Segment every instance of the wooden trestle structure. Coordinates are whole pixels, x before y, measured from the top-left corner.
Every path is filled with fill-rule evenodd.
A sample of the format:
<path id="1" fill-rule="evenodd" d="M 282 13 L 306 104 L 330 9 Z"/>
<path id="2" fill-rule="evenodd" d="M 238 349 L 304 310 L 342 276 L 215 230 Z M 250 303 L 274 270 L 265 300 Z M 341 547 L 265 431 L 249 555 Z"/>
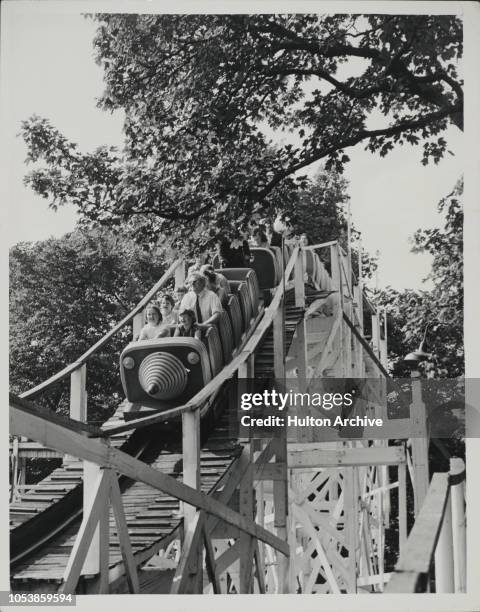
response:
<path id="1" fill-rule="evenodd" d="M 11 589 L 18 590 L 93 593 L 351 593 L 414 592 L 426 589 L 435 553 L 436 591 L 465 591 L 465 533 L 464 466 L 456 460 L 451 475 L 435 474 L 429 486 L 425 415 L 416 387 L 409 417 L 389 422 L 385 401 L 374 382 L 386 376 L 386 336 L 379 312 L 368 302 L 346 256 L 336 241 L 303 249 L 295 247 L 270 303 L 250 325 L 232 361 L 184 406 L 125 422 L 126 401 L 101 429 L 88 425 L 85 384 L 88 359 L 125 325 L 138 326 L 142 311 L 155 294 L 173 277 L 178 285 L 184 281 L 184 261 L 176 261 L 133 311 L 84 355 L 61 372 L 19 397 L 10 397 L 10 423 L 13 482 L 11 498 L 11 533 L 32 523 L 40 537 L 11 561 Z M 237 409 L 226 385 L 229 380 L 272 375 L 279 380 L 297 381 L 299 391 L 308 391 L 311 379 L 328 378 L 364 378 L 369 400 L 361 405 L 362 413 L 382 418 L 395 439 L 404 438 L 403 444 L 389 445 L 388 439 L 376 440 L 374 428 L 365 427 L 360 437 L 342 438 L 336 430 L 304 429 L 293 442 L 284 435 L 270 438 L 239 438 L 229 426 L 230 412 Z M 71 379 L 70 420 L 35 408 L 34 398 L 67 376 Z M 64 457 L 62 465 L 39 483 L 26 487 L 21 466 L 29 457 Z M 399 560 L 395 573 L 385 571 L 385 534 L 392 520 L 398 521 Z M 47 533 L 47 512 L 63 503 L 67 509 L 83 486 L 83 504 Z M 177 443 L 155 445 L 161 423 L 181 415 L 182 435 Z M 200 438 L 200 410 L 208 400 L 218 404 L 217 417 L 205 440 Z M 407 526 L 407 482 L 410 477 L 414 492 L 416 520 L 409 537 Z M 389 493 L 397 487 L 398 509 L 393 516 Z M 371 323 L 371 339 L 363 336 L 367 308 Z M 136 452 L 126 452 L 125 443 L 135 435 Z M 315 271 L 306 284 L 309 263 L 315 256 Z"/>

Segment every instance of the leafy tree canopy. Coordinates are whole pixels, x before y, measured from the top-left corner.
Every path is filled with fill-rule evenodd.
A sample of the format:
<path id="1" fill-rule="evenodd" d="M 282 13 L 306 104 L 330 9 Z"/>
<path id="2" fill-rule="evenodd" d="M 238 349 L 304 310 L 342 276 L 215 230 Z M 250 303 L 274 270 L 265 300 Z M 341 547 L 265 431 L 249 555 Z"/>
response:
<path id="1" fill-rule="evenodd" d="M 406 369 L 402 362 L 407 353 L 417 348 L 428 324 L 426 338 L 427 350 L 432 356 L 425 363 L 426 375 L 437 378 L 456 377 L 464 375 L 463 320 L 463 212 L 461 199 L 463 192 L 463 181 L 459 181 L 451 193 L 439 202 L 438 209 L 444 218 L 444 227 L 417 231 L 412 240 L 414 251 L 431 253 L 433 257 L 432 270 L 429 277 L 433 283 L 433 290 L 418 292 L 409 290 L 400 292 L 389 287 L 377 296 L 379 303 L 386 306 L 388 319 L 389 355 L 395 376 L 406 376 Z"/>
<path id="2" fill-rule="evenodd" d="M 20 243 L 10 250 L 10 384 L 13 391 L 19 393 L 41 382 L 76 359 L 126 315 L 163 273 L 162 256 L 157 252 L 148 252 L 124 237 L 99 229 L 88 231 L 76 231 L 61 238 L 32 243 Z M 118 374 L 119 352 L 131 338 L 131 327 L 119 333 L 88 362 L 87 374 L 88 412 L 90 421 L 106 419 L 123 396 Z M 39 400 L 52 409 L 68 413 L 69 385 L 68 379 L 41 396 Z"/>
<path id="3" fill-rule="evenodd" d="M 384 155 L 394 146 L 406 143 L 423 146 L 423 161 L 440 159 L 448 146 L 441 134 L 450 123 L 462 128 L 462 82 L 456 70 L 462 54 L 462 22 L 454 16 L 378 15 L 128 15 L 105 14 L 93 16 L 100 23 L 94 43 L 97 62 L 104 68 L 105 89 L 98 106 L 108 111 L 125 110 L 125 146 L 121 152 L 105 147 L 84 155 L 46 120 L 34 117 L 23 123 L 22 132 L 28 146 L 28 161 L 42 163 L 25 179 L 37 193 L 49 198 L 53 207 L 72 201 L 85 221 L 133 225 L 137 233 L 152 239 L 160 232 L 171 234 L 178 243 L 210 244 L 221 231 L 233 236 L 259 214 L 288 211 L 296 206 L 295 189 L 307 185 L 303 170 L 320 159 L 338 172 L 349 159 L 344 150 L 361 142 L 371 151 Z"/>

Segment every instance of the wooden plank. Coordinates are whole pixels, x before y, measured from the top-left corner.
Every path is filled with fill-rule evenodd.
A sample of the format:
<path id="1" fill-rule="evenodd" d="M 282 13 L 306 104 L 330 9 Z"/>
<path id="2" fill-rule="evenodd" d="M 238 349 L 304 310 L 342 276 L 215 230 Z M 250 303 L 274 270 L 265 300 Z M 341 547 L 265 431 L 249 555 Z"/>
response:
<path id="1" fill-rule="evenodd" d="M 156 284 L 151 288 L 134 308 L 118 323 L 97 342 L 91 347 L 74 362 L 73 362 L 56 374 L 20 395 L 21 398 L 33 398 L 52 385 L 59 382 L 85 363 L 90 357 L 107 343 L 116 333 L 133 319 L 135 315 L 145 307 L 156 294 L 161 287 L 171 278 L 176 268 L 180 265 L 182 260 L 175 260 Z"/>
<path id="2" fill-rule="evenodd" d="M 122 501 L 121 493 L 119 488 L 118 481 L 114 473 L 110 473 L 111 491 L 110 491 L 112 506 L 117 528 L 121 551 L 130 593 L 139 593 L 139 582 L 135 560 L 133 554 L 132 548 Z"/>
<path id="3" fill-rule="evenodd" d="M 305 307 L 305 293 L 303 261 L 303 253 L 300 249 L 296 258 L 294 268 L 294 277 L 295 299 L 295 306 L 303 308 Z"/>
<path id="4" fill-rule="evenodd" d="M 182 414 L 182 440 L 183 462 L 183 483 L 199 491 L 201 485 L 200 470 L 200 411 L 195 411 Z M 184 519 L 187 522 L 193 518 L 197 509 L 193 506 L 185 505 L 183 509 Z"/>
<path id="5" fill-rule="evenodd" d="M 254 480 L 259 481 L 268 480 L 277 481 L 281 481 L 285 480 L 285 469 L 286 467 L 284 463 L 280 462 L 281 463 L 268 463 L 260 465 L 255 465 Z"/>
<path id="6" fill-rule="evenodd" d="M 247 532 L 288 556 L 289 550 L 287 543 L 262 527 L 247 519 L 210 496 L 185 485 L 119 450 L 108 445 L 104 440 L 88 438 L 39 416 L 31 414 L 10 403 L 10 431 L 12 435 L 23 435 L 41 442 L 65 453 L 69 453 L 104 467 L 110 468 L 131 478 L 142 482 L 162 491 L 175 498 L 196 506 Z"/>
<path id="7" fill-rule="evenodd" d="M 245 594 L 250 593 L 252 583 L 253 571 L 253 565 L 254 543 L 253 538 L 244 532 L 240 534 L 239 543 L 240 569 L 240 578 L 239 583 L 240 589 L 240 593 Z M 239 499 L 239 505 L 240 513 L 248 519 L 253 519 L 253 466 L 251 463 L 246 471 L 240 484 Z M 250 458 L 252 459 L 253 450 L 250 444 Z"/>
<path id="8" fill-rule="evenodd" d="M 110 478 L 108 470 L 100 474 L 92 490 L 92 496 L 83 519 L 79 530 L 65 570 L 63 576 L 63 583 L 60 591 L 63 593 L 75 593 L 76 586 L 93 536 L 96 529 L 99 518 L 104 506 L 107 505 L 110 491 Z"/>
<path id="9" fill-rule="evenodd" d="M 215 558 L 214 550 L 210 539 L 207 534 L 205 529 L 203 529 L 203 533 L 205 552 L 205 559 L 206 567 L 209 579 L 211 583 L 215 594 L 222 594 L 221 581 L 220 581 L 216 565 Z"/>
<path id="10" fill-rule="evenodd" d="M 410 571 L 396 571 L 390 575 L 391 577 L 384 591 L 385 594 L 404 593 L 413 593 L 424 592 L 426 591 L 428 576 L 420 572 Z"/>
<path id="11" fill-rule="evenodd" d="M 338 333 L 341 328 L 341 311 L 339 310 L 332 325 L 327 341 L 325 344 L 320 361 L 316 369 L 316 374 L 321 375 L 327 364 L 330 358 L 329 354 L 333 348 L 333 344 Z"/>
<path id="12" fill-rule="evenodd" d="M 87 422 L 87 406 L 86 383 L 86 364 L 84 364 L 70 374 L 70 380 L 71 378 L 70 387 L 70 418 L 77 421 L 83 422 Z"/>
<path id="13" fill-rule="evenodd" d="M 278 308 L 273 319 L 273 340 L 274 346 L 273 350 L 274 374 L 276 380 L 283 381 L 285 377 L 285 354 L 284 321 L 283 304 L 281 303 Z"/>
<path id="14" fill-rule="evenodd" d="M 238 541 L 231 546 L 226 549 L 216 560 L 216 565 L 217 571 L 219 575 L 223 573 L 231 565 L 238 560 L 239 556 L 239 552 L 240 546 Z"/>
<path id="15" fill-rule="evenodd" d="M 340 594 L 340 590 L 339 586 L 319 537 L 319 533 L 315 528 L 306 512 L 300 506 L 294 505 L 293 510 L 306 534 L 311 538 L 314 543 L 314 547 L 317 553 L 318 561 L 313 565 L 323 566 L 331 591 L 335 594 Z M 313 583 L 315 582 L 316 574 L 313 579 Z M 315 572 L 316 571 L 312 571 L 312 577 Z"/>
<path id="16" fill-rule="evenodd" d="M 381 447 L 353 448 L 344 448 L 336 450 L 323 450 L 320 446 L 309 445 L 307 449 L 301 450 L 297 449 L 291 450 L 289 445 L 288 460 L 288 467 L 291 469 L 300 469 L 304 468 L 353 466 L 358 465 L 372 466 L 375 465 L 397 465 L 406 461 L 404 448 L 401 446 Z"/>
<path id="17" fill-rule="evenodd" d="M 428 573 L 433 559 L 434 552 L 441 527 L 448 497 L 448 490 L 449 486 L 447 473 L 436 473 L 433 477 L 426 498 L 413 526 L 405 546 L 404 554 L 400 558 L 395 568 L 395 571 Z"/>
<path id="18" fill-rule="evenodd" d="M 196 578 L 198 573 L 202 568 L 198 566 L 198 550 L 201 546 L 203 533 L 204 517 L 204 513 L 199 510 L 188 525 L 185 533 L 180 560 L 175 573 L 172 584 L 171 594 L 183 594 L 195 592 L 195 587 L 198 582 Z"/>
<path id="19" fill-rule="evenodd" d="M 398 504 L 399 508 L 398 513 L 399 539 L 399 546 L 400 556 L 404 553 L 404 549 L 407 539 L 407 494 L 406 471 L 406 466 L 404 463 L 398 465 Z"/>

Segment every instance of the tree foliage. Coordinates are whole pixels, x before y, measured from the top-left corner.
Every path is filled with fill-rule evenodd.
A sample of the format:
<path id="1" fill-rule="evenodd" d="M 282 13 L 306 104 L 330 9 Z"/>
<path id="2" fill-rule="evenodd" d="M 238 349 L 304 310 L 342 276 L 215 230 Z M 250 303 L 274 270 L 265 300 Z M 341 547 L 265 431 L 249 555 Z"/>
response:
<path id="1" fill-rule="evenodd" d="M 359 143 L 381 155 L 404 143 L 423 146 L 423 162 L 440 159 L 448 145 L 441 134 L 450 123 L 462 128 L 463 85 L 457 71 L 462 52 L 462 21 L 451 15 L 129 15 L 103 14 L 94 16 L 99 25 L 94 44 L 97 62 L 104 68 L 105 89 L 98 106 L 110 112 L 121 108 L 125 113 L 125 146 L 121 152 L 105 147 L 84 155 L 46 120 L 36 116 L 23 123 L 22 132 L 28 146 L 28 161 L 42 163 L 25 179 L 37 193 L 49 198 L 53 207 L 72 201 L 84 220 L 115 224 L 133 223 L 137 232 L 148 238 L 175 230 L 174 241 L 209 245 L 221 231 L 236 236 L 256 213 L 288 212 L 297 203 L 293 192 L 309 182 L 301 173 L 313 163 L 323 159 L 329 168 L 340 172 L 349 159 L 345 150 Z"/>
<path id="2" fill-rule="evenodd" d="M 401 376 L 405 375 L 406 371 L 402 361 L 406 354 L 419 346 L 427 326 L 426 347 L 431 356 L 425 363 L 425 374 L 437 378 L 456 377 L 464 375 L 463 322 L 463 211 L 462 205 L 463 181 L 459 181 L 451 193 L 439 202 L 438 209 L 444 219 L 444 228 L 418 230 L 412 238 L 413 250 L 417 252 L 427 252 L 433 255 L 432 269 L 428 278 L 433 282 L 433 289 L 429 291 L 398 291 L 389 287 L 377 296 L 379 302 L 387 307 L 389 344 L 389 353 L 394 375 Z"/>
<path id="3" fill-rule="evenodd" d="M 10 387 L 15 392 L 20 393 L 43 381 L 76 359 L 126 315 L 163 272 L 160 253 L 148 252 L 121 236 L 99 229 L 90 231 L 76 231 L 61 238 L 32 243 L 20 243 L 10 250 Z M 87 373 L 88 413 L 90 421 L 105 420 L 123 397 L 118 372 L 118 359 L 120 351 L 131 338 L 131 326 L 117 335 L 88 362 Z M 53 410 L 68 413 L 69 385 L 68 379 L 38 399 Z"/>

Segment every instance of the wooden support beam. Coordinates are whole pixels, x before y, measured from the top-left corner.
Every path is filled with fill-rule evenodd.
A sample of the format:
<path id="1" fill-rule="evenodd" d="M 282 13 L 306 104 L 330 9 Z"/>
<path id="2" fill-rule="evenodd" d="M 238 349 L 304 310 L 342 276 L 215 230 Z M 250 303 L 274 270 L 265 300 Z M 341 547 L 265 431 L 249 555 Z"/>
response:
<path id="1" fill-rule="evenodd" d="M 310 584 L 307 588 L 307 592 L 312 592 L 313 585 L 315 583 L 319 567 L 323 567 L 327 579 L 332 593 L 336 594 L 340 594 L 341 592 L 340 588 L 327 556 L 320 540 L 319 533 L 315 528 L 307 512 L 300 505 L 294 505 L 293 510 L 301 525 L 305 532 L 311 539 L 314 544 L 314 549 L 317 553 L 318 560 L 312 569 Z M 317 570 L 314 569 L 317 564 Z"/>
<path id="2" fill-rule="evenodd" d="M 100 523 L 104 522 L 104 517 L 106 510 L 108 513 L 108 504 L 106 504 L 99 516 L 99 523 L 91 540 L 90 544 L 81 573 L 84 575 L 92 575 L 97 574 L 100 570 L 100 557 L 101 553 L 100 530 Z M 102 475 L 102 470 L 95 464 L 84 460 L 83 465 L 83 509 L 84 515 L 87 515 L 92 503 L 92 497 L 96 492 L 96 484 Z"/>
<path id="3" fill-rule="evenodd" d="M 255 571 L 255 576 L 257 580 L 258 587 L 261 594 L 266 594 L 265 574 L 265 570 L 262 557 L 260 551 L 258 540 L 254 540 L 254 549 Z"/>
<path id="4" fill-rule="evenodd" d="M 222 574 L 225 571 L 235 562 L 237 561 L 239 557 L 240 545 L 238 540 L 231 546 L 227 547 L 225 551 L 216 559 L 216 567 L 218 575 Z"/>
<path id="5" fill-rule="evenodd" d="M 259 481 L 285 481 L 285 469 L 286 467 L 284 463 L 280 462 L 281 463 L 268 463 L 260 465 L 255 465 L 254 480 Z"/>
<path id="6" fill-rule="evenodd" d="M 200 492 L 201 485 L 200 462 L 200 410 L 194 411 L 186 412 L 182 414 L 182 454 L 183 476 L 183 483 Z M 196 585 L 191 587 L 194 593 L 203 592 L 203 551 L 201 545 L 199 544 L 196 551 L 190 551 L 190 571 L 195 573 Z M 193 524 L 198 510 L 195 506 L 182 503 L 182 507 L 185 537 L 190 531 L 190 524 Z"/>
<path id="7" fill-rule="evenodd" d="M 254 539 L 249 534 L 242 532 L 239 539 L 240 567 L 240 593 L 248 595 L 251 591 L 253 576 Z M 253 466 L 252 462 L 247 469 L 240 484 L 239 507 L 240 513 L 248 519 L 253 521 L 253 491 Z M 250 458 L 253 459 L 253 451 L 251 445 L 249 445 Z"/>
<path id="8" fill-rule="evenodd" d="M 140 592 L 138 574 L 131 544 L 119 486 L 115 473 L 111 472 L 111 485 L 110 496 L 114 515 L 116 523 L 119 541 L 128 584 L 130 592 L 134 594 Z"/>
<path id="9" fill-rule="evenodd" d="M 99 530 L 98 540 L 99 550 L 99 581 L 98 594 L 109 594 L 109 548 L 110 540 L 109 513 L 109 506 L 107 503 L 100 514 L 98 530 Z"/>
<path id="10" fill-rule="evenodd" d="M 86 423 L 87 421 L 87 405 L 86 382 L 86 365 L 85 363 L 71 373 L 70 380 L 70 419 Z"/>
<path id="11" fill-rule="evenodd" d="M 382 447 L 375 446 L 367 447 L 343 448 L 336 450 L 323 450 L 322 447 L 310 445 L 307 449 L 303 450 L 296 449 L 290 450 L 293 446 L 289 445 L 288 460 L 288 468 L 295 469 L 350 466 L 397 465 L 406 461 L 404 448 L 402 446 Z"/>
<path id="12" fill-rule="evenodd" d="M 414 502 L 415 514 L 417 517 L 421 509 L 428 490 L 429 482 L 428 445 L 428 436 L 426 416 L 426 408 L 422 398 L 422 393 L 420 375 L 418 371 L 412 371 L 412 401 L 410 412 L 415 428 L 418 432 L 416 436 L 412 438 L 412 458 L 413 468 L 415 475 L 415 480 L 413 484 L 414 492 Z"/>
<path id="13" fill-rule="evenodd" d="M 399 536 L 399 546 L 400 556 L 403 554 L 405 545 L 407 540 L 407 493 L 406 470 L 406 463 L 398 464 L 398 514 Z"/>
<path id="14" fill-rule="evenodd" d="M 87 507 L 64 573 L 62 588 L 59 590 L 63 593 L 75 593 L 76 586 L 86 557 L 102 511 L 105 505 L 107 505 L 110 491 L 110 476 L 107 470 L 99 474 L 96 482 L 92 488 L 92 495 Z"/>
<path id="15" fill-rule="evenodd" d="M 171 594 L 193 594 L 197 592 L 198 582 L 198 572 L 202 570 L 198 566 L 198 551 L 202 550 L 203 538 L 204 513 L 199 511 L 189 523 L 185 533 L 180 560 L 175 573 L 172 584 Z"/>
<path id="16" fill-rule="evenodd" d="M 215 594 L 222 594 L 221 582 L 218 573 L 216 564 L 214 551 L 212 543 L 204 527 L 203 533 L 205 552 L 205 561 L 207 573 L 209 579 L 212 585 Z"/>
<path id="17" fill-rule="evenodd" d="M 283 311 L 283 301 L 279 305 L 273 319 L 273 340 L 274 374 L 276 380 L 283 383 L 285 376 L 285 350 L 284 335 L 285 333 Z"/>
<path id="18" fill-rule="evenodd" d="M 348 551 L 348 593 L 357 593 L 357 558 L 358 536 L 358 519 L 359 519 L 357 490 L 356 482 L 355 467 L 346 467 L 344 477 L 344 511 L 345 533 L 345 544 Z"/>
<path id="19" fill-rule="evenodd" d="M 465 482 L 463 480 L 459 482 L 452 481 L 451 485 L 452 507 L 453 550 L 455 575 L 455 593 L 466 593 L 466 525 L 465 502 Z M 464 473 L 465 469 L 464 461 L 461 458 L 453 457 L 450 460 L 450 475 L 453 479 Z"/>
<path id="20" fill-rule="evenodd" d="M 288 548 L 288 531 L 289 527 L 288 516 L 288 490 L 287 447 L 286 428 L 282 428 L 281 437 L 276 439 L 276 446 L 275 463 L 282 464 L 283 478 L 273 481 L 274 524 L 279 538 L 284 541 Z M 287 593 L 289 585 L 289 563 L 287 558 L 283 557 L 278 560 L 278 571 L 279 593 Z"/>
<path id="21" fill-rule="evenodd" d="M 183 483 L 197 490 L 200 490 L 200 410 L 193 411 L 182 414 L 182 445 Z M 192 506 L 185 505 L 183 509 L 184 519 L 186 523 L 196 515 L 196 508 Z"/>
<path id="22" fill-rule="evenodd" d="M 295 300 L 295 306 L 300 307 L 305 307 L 305 292 L 304 275 L 305 273 L 303 259 L 304 255 L 304 251 L 301 249 L 295 261 L 294 274 Z"/>
<path id="23" fill-rule="evenodd" d="M 453 538 L 451 514 L 451 499 L 448 493 L 445 507 L 445 511 L 434 556 L 435 562 L 435 593 L 454 593 L 454 565 L 453 542 Z"/>

